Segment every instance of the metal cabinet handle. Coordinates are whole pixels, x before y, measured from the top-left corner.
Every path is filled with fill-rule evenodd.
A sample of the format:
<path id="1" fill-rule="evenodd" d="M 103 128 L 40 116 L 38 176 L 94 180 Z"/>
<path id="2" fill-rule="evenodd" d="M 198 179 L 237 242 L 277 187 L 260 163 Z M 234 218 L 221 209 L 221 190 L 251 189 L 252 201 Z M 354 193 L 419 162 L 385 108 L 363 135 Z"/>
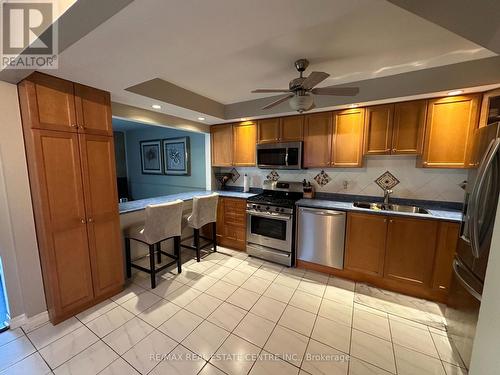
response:
<path id="1" fill-rule="evenodd" d="M 86 224 L 86 220 L 83 218 L 80 220 L 81 224 Z"/>
<path id="2" fill-rule="evenodd" d="M 326 216 L 332 216 L 345 215 L 345 212 L 335 211 L 323 211 L 312 209 L 306 209 L 302 208 L 301 211 L 317 215 Z"/>
<path id="3" fill-rule="evenodd" d="M 93 218 L 89 218 L 88 221 L 90 223 L 94 222 Z"/>

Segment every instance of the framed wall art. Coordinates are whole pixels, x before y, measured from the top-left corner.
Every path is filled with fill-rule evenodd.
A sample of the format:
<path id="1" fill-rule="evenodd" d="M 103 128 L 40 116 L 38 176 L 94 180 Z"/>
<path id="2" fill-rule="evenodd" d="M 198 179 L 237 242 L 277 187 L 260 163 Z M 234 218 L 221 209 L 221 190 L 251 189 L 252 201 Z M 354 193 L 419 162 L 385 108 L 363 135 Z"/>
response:
<path id="1" fill-rule="evenodd" d="M 141 169 L 143 174 L 163 174 L 163 168 L 161 148 L 161 140 L 149 140 L 140 142 L 141 156 Z"/>
<path id="2" fill-rule="evenodd" d="M 164 173 L 167 175 L 190 175 L 190 146 L 189 137 L 181 137 L 177 138 L 169 138 L 163 140 Z"/>

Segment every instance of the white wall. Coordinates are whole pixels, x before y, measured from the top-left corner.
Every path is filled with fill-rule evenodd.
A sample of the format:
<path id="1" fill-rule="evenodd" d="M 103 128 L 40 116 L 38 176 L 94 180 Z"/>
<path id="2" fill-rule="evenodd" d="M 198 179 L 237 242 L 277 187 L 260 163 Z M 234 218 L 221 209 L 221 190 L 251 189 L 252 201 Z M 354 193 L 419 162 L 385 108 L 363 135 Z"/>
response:
<path id="1" fill-rule="evenodd" d="M 489 258 L 478 323 L 474 344 L 469 375 L 497 375 L 500 370 L 500 357 L 499 353 L 500 345 L 500 247 L 500 201 L 496 213 L 495 225 Z"/>
<path id="2" fill-rule="evenodd" d="M 373 181 L 388 169 L 401 183 L 394 188 L 393 197 L 458 202 L 463 202 L 464 192 L 458 185 L 467 178 L 467 171 L 458 169 L 431 169 L 415 167 L 416 156 L 371 156 L 365 159 L 364 168 L 329 168 L 324 170 L 333 180 L 321 188 L 315 183 L 314 178 L 322 169 L 294 170 L 296 171 L 277 170 L 281 180 L 300 181 L 304 179 L 311 181 L 318 192 L 369 195 L 376 196 L 383 195 L 383 190 Z M 243 186 L 243 176 L 246 172 L 251 180 L 250 187 L 262 187 L 262 183 L 271 170 L 263 170 L 256 168 L 236 168 L 241 177 L 234 183 L 229 183 L 229 185 Z M 344 181 L 347 181 L 347 189 L 344 188 Z M 230 169 L 221 169 L 224 171 L 231 170 Z"/>
<path id="3" fill-rule="evenodd" d="M 6 284 L 11 316 L 14 318 L 25 314 L 28 318 L 46 310 L 46 306 L 33 215 L 21 122 L 17 91 L 17 86 L 0 81 L 0 229 L 0 254 L 4 267 Z"/>

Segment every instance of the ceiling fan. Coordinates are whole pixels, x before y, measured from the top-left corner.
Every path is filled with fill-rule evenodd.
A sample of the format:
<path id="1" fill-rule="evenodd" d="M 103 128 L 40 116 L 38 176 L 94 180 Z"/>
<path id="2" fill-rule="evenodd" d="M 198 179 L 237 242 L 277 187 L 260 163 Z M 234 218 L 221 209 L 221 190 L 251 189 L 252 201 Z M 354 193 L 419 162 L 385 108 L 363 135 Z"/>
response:
<path id="1" fill-rule="evenodd" d="M 307 77 L 303 77 L 303 73 L 310 63 L 307 59 L 298 59 L 294 64 L 300 75 L 299 77 L 291 80 L 289 84 L 289 89 L 257 89 L 252 91 L 252 93 L 286 93 L 288 94 L 270 103 L 262 108 L 264 110 L 268 109 L 288 100 L 291 108 L 301 113 L 314 108 L 314 98 L 312 94 L 317 95 L 352 96 L 356 95 L 359 91 L 359 87 L 333 87 L 313 88 L 330 76 L 328 73 L 314 71 Z"/>

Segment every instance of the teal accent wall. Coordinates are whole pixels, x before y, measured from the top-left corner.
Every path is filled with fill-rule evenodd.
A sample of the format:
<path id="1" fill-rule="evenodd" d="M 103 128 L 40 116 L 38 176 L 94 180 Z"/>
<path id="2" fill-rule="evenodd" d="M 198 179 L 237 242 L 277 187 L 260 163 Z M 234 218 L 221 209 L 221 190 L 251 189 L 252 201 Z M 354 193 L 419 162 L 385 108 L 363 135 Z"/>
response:
<path id="1" fill-rule="evenodd" d="M 126 151 L 128 171 L 129 187 L 131 195 L 134 200 L 196 190 L 205 190 L 206 178 L 205 143 L 205 135 L 200 133 L 188 132 L 167 128 L 148 126 L 144 126 L 143 128 L 126 131 Z M 142 174 L 141 169 L 140 141 L 180 137 L 186 136 L 190 138 L 191 170 L 191 176 L 154 175 Z"/>

